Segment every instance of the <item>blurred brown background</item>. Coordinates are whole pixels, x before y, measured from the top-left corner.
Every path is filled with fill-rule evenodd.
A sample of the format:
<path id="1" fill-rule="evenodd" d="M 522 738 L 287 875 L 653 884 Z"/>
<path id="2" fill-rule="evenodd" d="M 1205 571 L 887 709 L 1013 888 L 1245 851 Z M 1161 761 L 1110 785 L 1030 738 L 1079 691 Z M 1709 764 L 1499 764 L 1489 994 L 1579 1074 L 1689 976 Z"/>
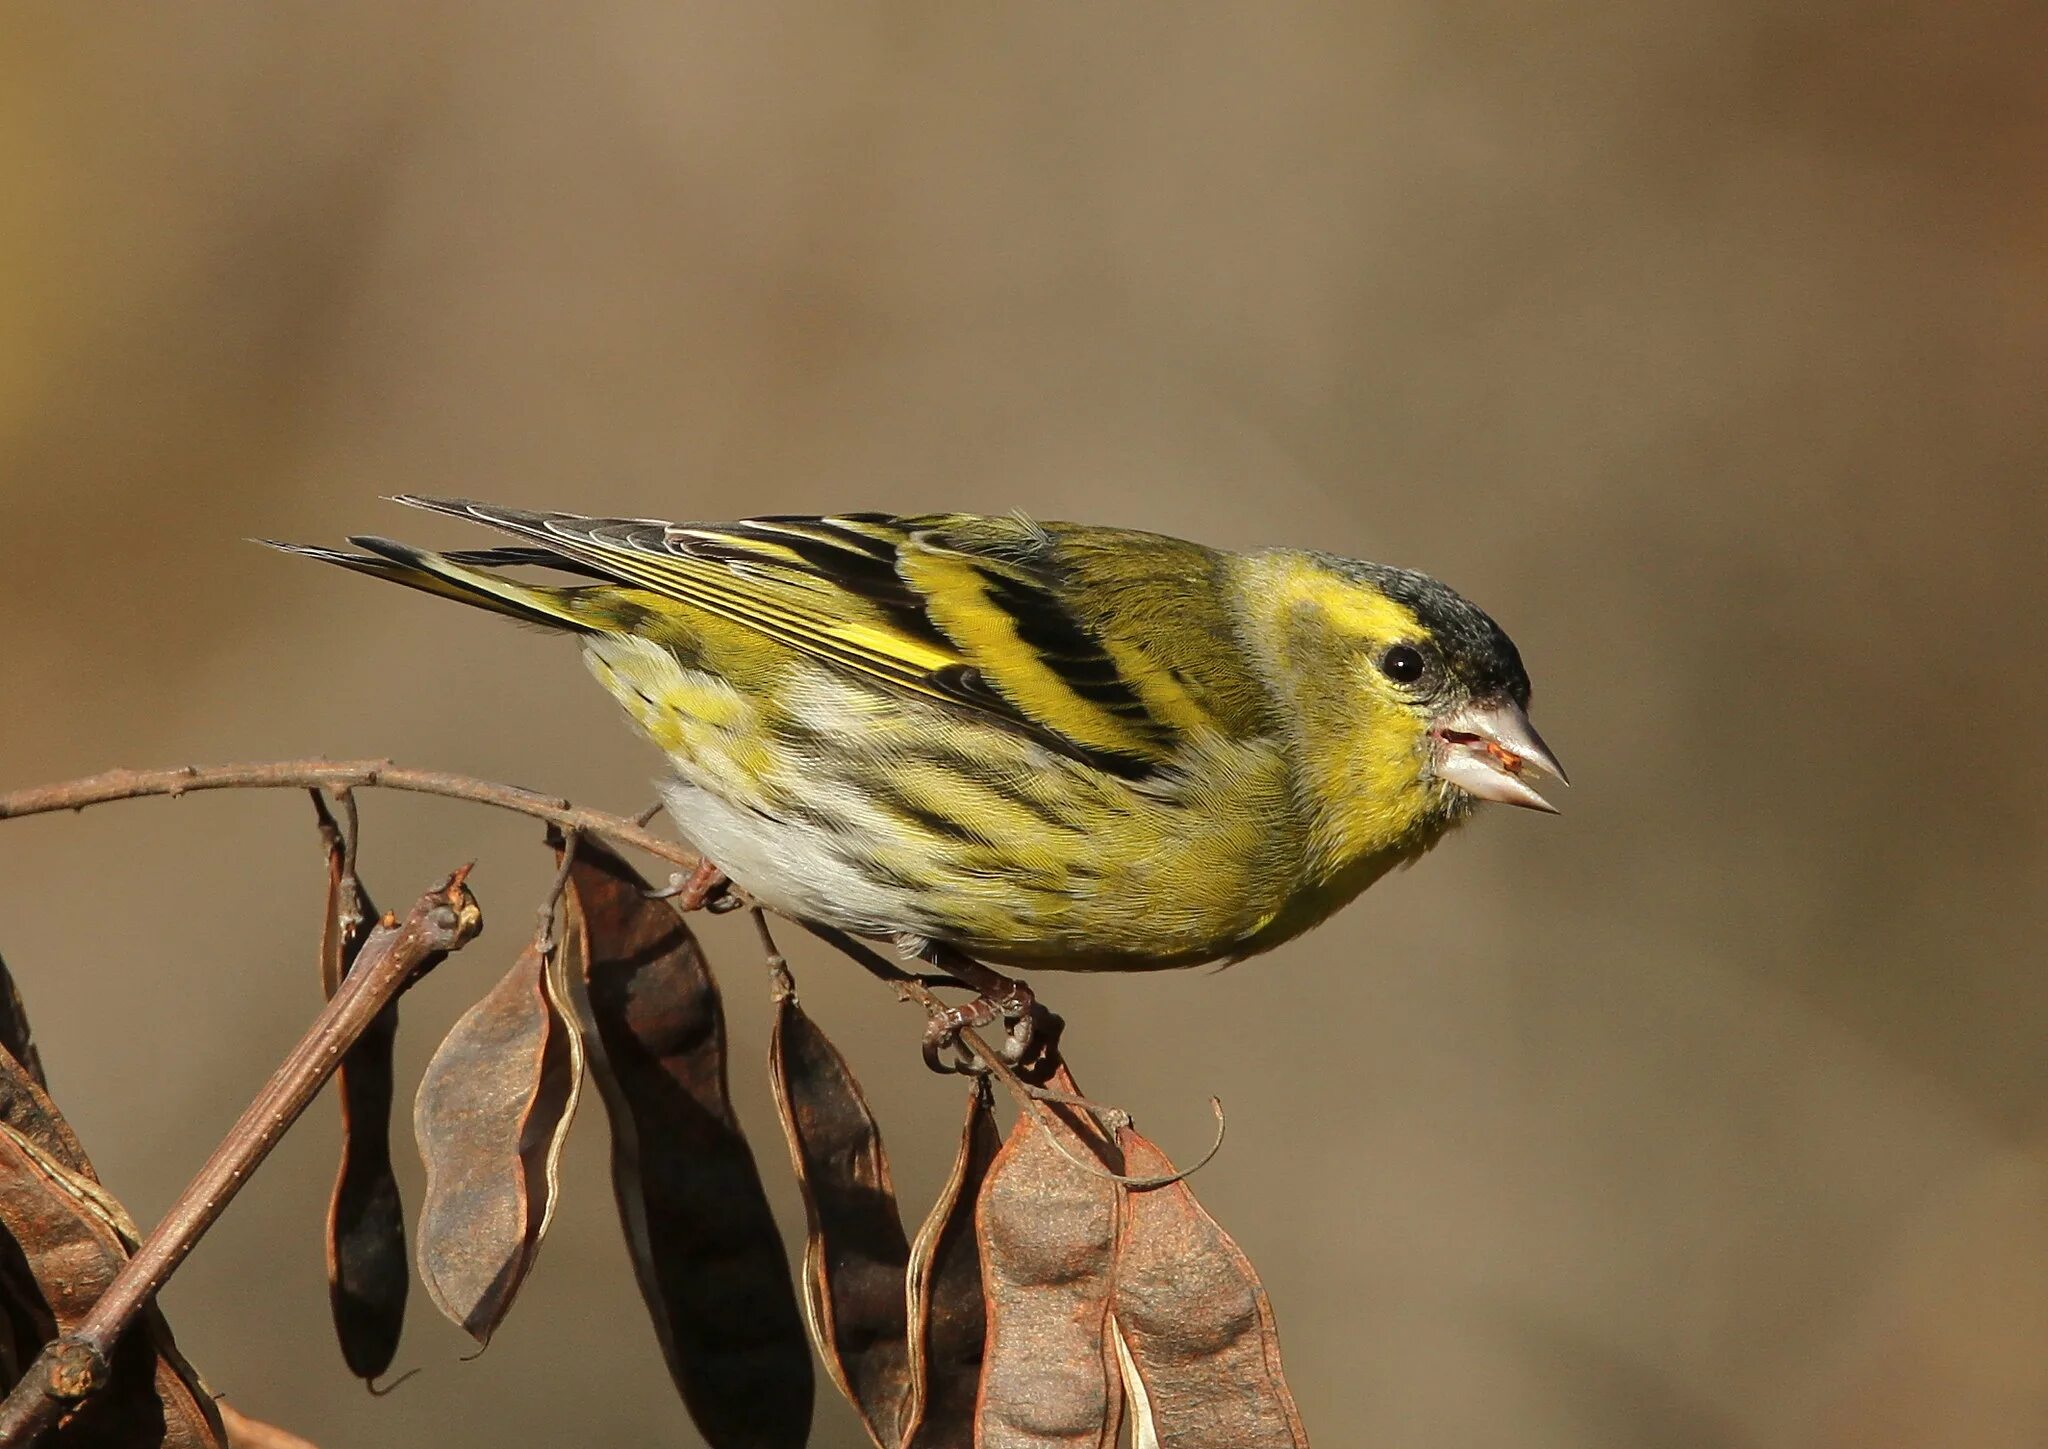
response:
<path id="1" fill-rule="evenodd" d="M 1209 1092 L 1231 1109 L 1231 1142 L 1200 1188 L 1266 1273 L 1308 1425 L 1325 1445 L 1827 1449 L 2048 1444 L 2048 986 L 2042 982 L 2043 379 L 2048 357 L 2048 12 L 2035 1 L 1364 4 L 25 6 L 0 8 L 1 784 L 50 781 L 114 765 L 381 753 L 637 809 L 657 768 L 560 644 L 241 542 L 380 531 L 451 543 L 460 530 L 377 500 L 402 489 L 670 518 L 843 508 L 1011 510 L 1162 528 L 1220 544 L 1306 543 L 1431 569 L 1497 613 L 1538 678 L 1537 719 L 1578 779 L 1559 820 L 1499 811 L 1305 941 L 1228 973 L 1038 983 L 1068 1016 L 1083 1081 L 1185 1155 L 1206 1139 Z M 313 1010 L 320 869 L 304 800 L 278 793 L 133 804 L 0 826 L 0 944 L 27 992 L 58 1091 L 110 1182 L 146 1223 L 159 1213 Z M 322 1102 L 166 1295 L 190 1355 L 241 1406 L 341 1446 L 690 1443 L 617 1245 L 596 1113 L 577 1136 L 564 1214 L 510 1324 L 478 1363 L 418 1295 L 400 1364 L 426 1370 L 387 1401 L 364 1397 L 329 1342 L 318 1237 L 334 1142 Z M 365 801 L 369 883 L 396 903 L 472 854 L 492 932 L 408 1002 L 411 1069 L 522 936 L 548 871 L 530 823 L 381 793 Z M 848 967 L 798 951 L 806 999 L 849 1048 L 880 1104 L 909 1209 L 921 1211 L 948 1154 L 958 1095 L 916 1065 L 916 1020 Z M 766 1014 L 745 926 L 708 926 L 728 984 L 741 1096 L 787 1225 L 796 1223 L 759 1067 Z M 817 1442 L 856 1443 L 835 1401 Z"/>

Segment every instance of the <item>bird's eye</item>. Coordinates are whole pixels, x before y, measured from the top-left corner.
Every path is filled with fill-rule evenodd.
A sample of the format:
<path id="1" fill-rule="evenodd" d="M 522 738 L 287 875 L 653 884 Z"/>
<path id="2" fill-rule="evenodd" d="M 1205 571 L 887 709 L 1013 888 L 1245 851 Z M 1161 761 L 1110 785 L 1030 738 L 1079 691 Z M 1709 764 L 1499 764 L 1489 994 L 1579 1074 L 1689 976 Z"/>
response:
<path id="1" fill-rule="evenodd" d="M 1382 655 L 1378 665 L 1386 676 L 1398 683 L 1407 684 L 1419 680 L 1426 671 L 1426 661 L 1422 652 L 1413 646 L 1402 644 L 1393 646 Z"/>

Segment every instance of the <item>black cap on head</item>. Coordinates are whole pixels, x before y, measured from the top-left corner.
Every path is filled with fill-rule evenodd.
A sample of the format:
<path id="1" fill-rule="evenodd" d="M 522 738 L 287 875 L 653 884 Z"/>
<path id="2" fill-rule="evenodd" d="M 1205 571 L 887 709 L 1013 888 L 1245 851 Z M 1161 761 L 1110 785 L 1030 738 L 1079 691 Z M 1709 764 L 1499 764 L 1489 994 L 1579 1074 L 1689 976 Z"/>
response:
<path id="1" fill-rule="evenodd" d="M 1530 698 L 1530 683 L 1515 645 L 1490 616 L 1451 589 L 1426 574 L 1376 564 L 1351 565 L 1391 599 L 1409 608 L 1428 631 L 1452 678 L 1476 700 L 1508 699 L 1526 709 Z"/>

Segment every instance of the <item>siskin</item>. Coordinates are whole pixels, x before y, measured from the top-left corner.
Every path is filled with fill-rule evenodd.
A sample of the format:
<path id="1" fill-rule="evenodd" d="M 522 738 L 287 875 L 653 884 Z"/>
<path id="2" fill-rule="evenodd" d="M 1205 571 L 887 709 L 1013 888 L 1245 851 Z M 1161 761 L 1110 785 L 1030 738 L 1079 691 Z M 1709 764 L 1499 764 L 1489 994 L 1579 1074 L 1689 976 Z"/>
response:
<path id="1" fill-rule="evenodd" d="M 723 525 L 595 518 L 405 496 L 397 501 L 489 524 L 521 539 L 520 546 L 439 554 L 371 536 L 352 540 L 364 553 L 277 545 L 575 636 L 590 669 L 671 762 L 665 801 L 684 837 L 758 902 L 810 923 L 895 942 L 984 992 L 943 1026 L 1029 1018 L 1030 993 L 981 963 L 1125 972 L 1242 959 L 1297 936 L 1396 866 L 1416 860 L 1484 799 L 1551 811 L 1524 772 L 1564 775 L 1526 716 L 1531 687 L 1515 646 L 1488 615 L 1423 574 L 1306 551 L 1227 552 L 1148 532 L 975 515 L 767 517 Z M 526 582 L 499 571 L 533 564 L 577 577 L 574 583 Z"/>

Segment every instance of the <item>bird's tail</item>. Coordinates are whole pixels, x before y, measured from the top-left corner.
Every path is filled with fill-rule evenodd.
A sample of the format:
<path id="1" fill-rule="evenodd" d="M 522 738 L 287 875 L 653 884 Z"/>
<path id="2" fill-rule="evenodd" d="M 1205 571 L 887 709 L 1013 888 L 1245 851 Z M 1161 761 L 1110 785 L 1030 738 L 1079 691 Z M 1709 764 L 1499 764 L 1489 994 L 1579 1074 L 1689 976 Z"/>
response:
<path id="1" fill-rule="evenodd" d="M 577 566 L 539 549 L 506 548 L 439 553 L 377 537 L 359 536 L 349 541 L 366 552 L 353 553 L 316 546 L 259 540 L 282 551 L 318 559 L 527 622 L 552 628 L 591 632 L 595 625 L 576 608 L 582 587 L 529 584 L 491 571 L 491 566 L 540 565 L 574 570 Z"/>

